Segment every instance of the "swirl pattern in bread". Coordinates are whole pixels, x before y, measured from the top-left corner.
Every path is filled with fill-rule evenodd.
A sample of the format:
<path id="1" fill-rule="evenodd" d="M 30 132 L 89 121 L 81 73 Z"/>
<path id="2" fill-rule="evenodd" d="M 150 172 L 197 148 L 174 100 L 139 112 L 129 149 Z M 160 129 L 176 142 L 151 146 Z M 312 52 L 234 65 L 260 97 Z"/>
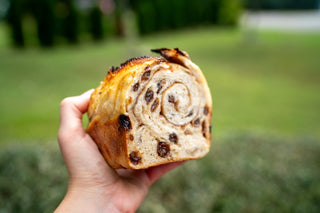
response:
<path id="1" fill-rule="evenodd" d="M 97 144 L 106 161 L 114 168 L 121 168 L 142 169 L 166 163 L 200 158 L 207 154 L 210 149 L 212 104 L 211 95 L 206 81 L 199 67 L 193 63 L 187 53 L 178 49 L 169 49 L 164 48 L 153 50 L 163 57 L 143 57 L 130 59 L 117 68 L 111 68 L 104 80 L 95 90 L 91 97 L 88 112 L 89 119 L 88 132 Z"/>

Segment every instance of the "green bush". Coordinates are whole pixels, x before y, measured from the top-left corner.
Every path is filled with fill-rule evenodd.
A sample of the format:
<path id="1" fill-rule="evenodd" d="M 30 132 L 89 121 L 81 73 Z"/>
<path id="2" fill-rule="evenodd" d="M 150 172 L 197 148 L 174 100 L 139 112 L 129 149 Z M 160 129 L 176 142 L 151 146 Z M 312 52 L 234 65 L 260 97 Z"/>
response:
<path id="1" fill-rule="evenodd" d="M 199 1 L 189 0 L 177 0 L 173 1 L 169 0 L 157 0 L 153 1 L 145 0 L 131 0 L 131 6 L 136 14 L 138 27 L 141 34 L 143 34 L 171 29 L 176 29 L 188 27 L 211 24 L 226 25 L 236 25 L 242 9 L 242 0 L 203 0 Z"/>
<path id="2" fill-rule="evenodd" d="M 318 140 L 309 138 L 284 139 L 275 136 L 250 134 L 230 134 L 220 141 L 213 142 L 210 154 L 202 159 L 188 162 L 178 169 L 165 176 L 153 186 L 139 211 L 140 213 L 149 212 L 195 212 L 199 213 L 218 212 L 302 212 L 320 212 L 320 157 L 320 144 Z"/>
<path id="3" fill-rule="evenodd" d="M 246 7 L 250 9 L 275 10 L 284 10 L 293 9 L 295 10 L 318 9 L 318 7 L 319 1 L 317 0 L 271 0 L 258 0 L 260 1 L 254 0 L 245 0 Z"/>
<path id="4" fill-rule="evenodd" d="M 24 47 L 25 45 L 25 39 L 23 34 L 22 21 L 22 13 L 24 12 L 24 8 L 25 6 L 23 0 L 11 0 L 10 5 L 10 7 L 6 18 L 10 27 L 11 33 L 12 43 L 13 41 L 14 46 L 20 47 Z"/>
<path id="5" fill-rule="evenodd" d="M 28 213 L 45 212 L 53 212 L 62 199 L 67 189 L 67 173 L 61 156 L 57 148 L 52 146 L 26 145 L 16 144 L 1 148 L 0 154 L 0 212 Z"/>
<path id="6" fill-rule="evenodd" d="M 69 13 L 67 17 L 66 17 L 64 21 L 65 25 L 64 26 L 65 36 L 67 39 L 69 43 L 77 43 L 78 41 L 78 12 L 75 8 L 72 1 L 68 1 L 67 4 L 69 9 Z"/>
<path id="7" fill-rule="evenodd" d="M 214 140 L 210 153 L 203 159 L 187 162 L 182 166 L 170 172 L 152 186 L 149 193 L 138 212 L 195 212 L 199 213 L 216 212 L 305 212 L 313 213 L 320 212 L 320 144 L 318 139 L 305 137 L 295 138 L 285 138 L 269 135 L 246 133 L 231 133 L 219 140 Z M 67 173 L 57 146 L 39 145 L 23 145 L 18 144 L 2 147 L 0 153 L 0 212 L 52 212 L 63 198 L 67 188 Z"/>
<path id="8" fill-rule="evenodd" d="M 240 17 L 242 9 L 242 7 L 241 0 L 222 0 L 221 3 L 218 13 L 218 24 L 225 25 L 236 25 L 238 22 L 238 17 Z"/>
<path id="9" fill-rule="evenodd" d="M 143 3 L 139 3 L 143 1 L 139 0 L 134 6 L 134 10 L 136 14 L 137 24 L 140 33 L 143 34 L 144 34 L 156 31 L 157 28 L 156 27 L 157 22 L 156 13 L 153 1 L 146 1 Z"/>
<path id="10" fill-rule="evenodd" d="M 38 39 L 40 43 L 41 46 L 51 46 L 54 44 L 55 28 L 56 20 L 55 22 L 54 7 L 54 0 L 44 0 L 40 1 L 32 0 L 34 1 L 29 1 L 28 6 L 30 10 L 33 14 L 35 18 L 37 25 L 37 31 Z"/>
<path id="11" fill-rule="evenodd" d="M 65 38 L 69 43 L 73 44 L 78 42 L 79 26 L 79 13 L 75 7 L 74 2 L 74 0 L 54 0 L 56 1 L 54 7 L 56 8 L 55 11 L 55 15 L 57 18 L 57 24 L 55 25 L 58 25 L 56 31 L 57 31 L 55 34 L 59 35 Z"/>
<path id="12" fill-rule="evenodd" d="M 91 9 L 89 13 L 89 25 L 91 34 L 93 39 L 97 41 L 97 40 L 101 40 L 103 37 L 103 27 L 102 18 L 102 14 L 99 8 L 97 7 L 95 7 Z"/>

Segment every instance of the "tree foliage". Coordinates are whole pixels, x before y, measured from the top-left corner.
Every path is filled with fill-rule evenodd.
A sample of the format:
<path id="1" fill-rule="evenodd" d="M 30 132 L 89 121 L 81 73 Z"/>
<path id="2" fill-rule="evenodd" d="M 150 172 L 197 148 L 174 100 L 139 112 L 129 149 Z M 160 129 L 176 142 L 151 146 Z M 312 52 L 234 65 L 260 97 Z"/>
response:
<path id="1" fill-rule="evenodd" d="M 156 0 L 152 1 L 144 0 L 131 0 L 130 2 L 132 7 L 136 14 L 138 28 L 141 34 L 151 33 L 151 32 L 182 28 L 208 24 L 227 25 L 236 25 L 242 9 L 242 0 L 203 0 L 199 1 L 189 0 L 177 0 L 173 1 L 169 0 Z"/>
<path id="2" fill-rule="evenodd" d="M 250 9 L 275 10 L 287 10 L 292 9 L 296 10 L 301 9 L 316 9 L 318 5 L 319 1 L 317 0 L 246 0 L 246 7 Z"/>

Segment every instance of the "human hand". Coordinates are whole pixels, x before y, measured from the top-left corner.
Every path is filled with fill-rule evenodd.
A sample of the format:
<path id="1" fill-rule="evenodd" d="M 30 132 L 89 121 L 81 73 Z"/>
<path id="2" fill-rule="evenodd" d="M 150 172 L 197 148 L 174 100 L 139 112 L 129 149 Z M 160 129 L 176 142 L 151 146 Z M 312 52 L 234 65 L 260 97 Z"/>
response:
<path id="1" fill-rule="evenodd" d="M 58 139 L 62 155 L 64 159 L 69 175 L 69 181 L 68 190 L 65 197 L 58 207 L 55 212 L 113 212 L 135 212 L 139 207 L 147 193 L 149 188 L 153 183 L 167 172 L 183 163 L 181 162 L 173 163 L 150 168 L 143 170 L 135 170 L 123 169 L 115 170 L 108 165 L 99 151 L 98 147 L 82 126 L 82 115 L 87 111 L 90 97 L 93 90 L 89 90 L 81 95 L 73 97 L 66 98 L 61 102 L 60 117 L 60 128 L 58 134 Z"/>

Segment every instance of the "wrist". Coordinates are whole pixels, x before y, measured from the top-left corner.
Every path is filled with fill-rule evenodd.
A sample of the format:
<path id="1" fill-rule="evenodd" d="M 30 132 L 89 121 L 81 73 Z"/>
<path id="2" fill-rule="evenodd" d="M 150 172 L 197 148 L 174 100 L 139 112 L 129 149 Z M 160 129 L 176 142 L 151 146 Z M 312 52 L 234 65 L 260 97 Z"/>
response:
<path id="1" fill-rule="evenodd" d="M 84 187 L 69 186 L 67 193 L 63 200 L 58 207 L 55 212 L 56 213 L 71 212 L 69 213 L 78 212 L 102 212 L 119 213 L 120 211 L 113 205 L 111 196 L 104 193 L 102 191 Z"/>

